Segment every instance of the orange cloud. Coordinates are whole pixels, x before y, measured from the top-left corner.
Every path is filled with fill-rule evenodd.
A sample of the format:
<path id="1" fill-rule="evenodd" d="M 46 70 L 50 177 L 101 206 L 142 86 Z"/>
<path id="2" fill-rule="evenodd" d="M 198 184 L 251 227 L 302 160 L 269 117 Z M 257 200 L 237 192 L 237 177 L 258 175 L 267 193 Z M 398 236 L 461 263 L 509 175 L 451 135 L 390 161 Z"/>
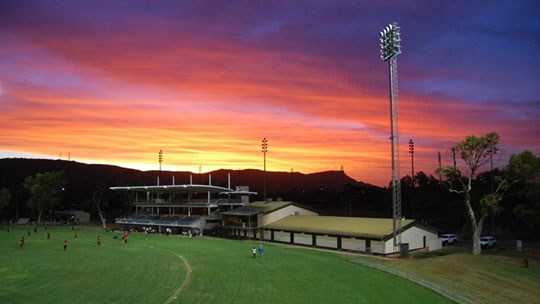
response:
<path id="1" fill-rule="evenodd" d="M 296 50 L 293 29 L 285 29 L 273 36 L 276 40 L 260 42 L 240 38 L 234 27 L 209 28 L 203 33 L 187 21 L 180 26 L 139 13 L 117 19 L 117 27 L 107 27 L 100 24 L 72 23 L 67 16 L 47 27 L 27 26 L 6 21 L 0 34 L 8 44 L 0 52 L 12 74 L 0 73 L 0 103 L 2 110 L 0 149 L 57 156 L 60 151 L 69 152 L 74 160 L 109 163 L 142 168 L 157 168 L 157 151 L 165 150 L 164 169 L 197 171 L 200 165 L 206 171 L 223 168 L 262 168 L 261 138 L 268 138 L 267 168 L 272 171 L 312 172 L 344 168 L 347 174 L 361 181 L 386 186 L 390 179 L 390 141 L 387 66 L 382 62 L 368 62 L 362 54 L 353 62 L 304 48 Z M 436 151 L 442 152 L 444 162 L 450 162 L 448 149 L 467 134 L 481 134 L 491 131 L 508 132 L 510 143 L 526 142 L 529 135 L 510 118 L 499 113 L 504 110 L 495 105 L 475 104 L 460 99 L 413 91 L 409 86 L 400 91 L 401 175 L 409 174 L 408 138 L 413 138 L 416 144 L 415 167 L 431 175 L 437 166 Z M 37 9 L 27 15 L 38 24 L 47 24 Z M 281 39 L 293 46 L 287 48 L 272 44 Z M 411 74 L 420 75 L 422 70 L 409 67 Z M 504 122 L 504 126 L 493 124 L 494 119 Z M 138 26 L 125 28 L 131 21 Z"/>

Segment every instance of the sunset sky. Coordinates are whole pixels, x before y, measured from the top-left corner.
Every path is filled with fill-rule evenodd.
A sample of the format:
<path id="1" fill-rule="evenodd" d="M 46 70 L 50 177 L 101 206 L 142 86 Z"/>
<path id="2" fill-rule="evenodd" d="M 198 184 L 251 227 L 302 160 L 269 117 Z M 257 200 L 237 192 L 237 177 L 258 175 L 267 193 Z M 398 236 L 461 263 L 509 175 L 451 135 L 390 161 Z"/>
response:
<path id="1" fill-rule="evenodd" d="M 528 149 L 540 156 L 540 1 L 265 1 L 32 1 L 0 0 L 0 158 L 17 157 L 61 158 L 90 163 L 110 164 L 146 170 L 158 170 L 158 150 L 164 153 L 163 170 L 205 172 L 217 169 L 263 169 L 261 139 L 268 138 L 267 167 L 269 171 L 290 171 L 306 173 L 344 169 L 346 174 L 358 180 L 385 187 L 391 179 L 388 65 L 379 58 L 379 31 L 396 20 L 402 28 L 402 54 L 398 57 L 401 176 L 412 174 L 408 140 L 413 138 L 415 145 L 415 170 L 433 174 L 438 165 L 437 151 L 441 152 L 443 165 L 452 164 L 450 147 L 470 134 L 479 135 L 494 131 L 502 136 L 495 165 L 504 166 L 509 155 Z"/>

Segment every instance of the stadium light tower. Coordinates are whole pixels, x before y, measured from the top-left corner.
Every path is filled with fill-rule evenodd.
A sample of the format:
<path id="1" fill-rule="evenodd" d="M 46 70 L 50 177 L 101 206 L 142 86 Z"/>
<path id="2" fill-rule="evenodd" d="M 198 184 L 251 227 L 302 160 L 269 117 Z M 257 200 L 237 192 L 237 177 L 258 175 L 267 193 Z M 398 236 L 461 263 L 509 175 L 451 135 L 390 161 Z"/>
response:
<path id="1" fill-rule="evenodd" d="M 159 170 L 161 173 L 161 167 L 163 160 L 163 151 L 161 150 L 159 150 L 158 158 L 159 166 Z"/>
<path id="2" fill-rule="evenodd" d="M 267 199 L 266 194 L 266 154 L 268 151 L 268 142 L 266 138 L 263 138 L 262 143 L 262 149 L 264 160 L 264 164 L 263 183 L 264 183 L 263 188 L 263 193 L 264 201 L 268 200 Z"/>
<path id="3" fill-rule="evenodd" d="M 414 143 L 412 139 L 409 139 L 409 152 L 411 155 L 411 171 L 412 175 L 411 176 L 413 187 L 414 189 L 414 179 L 415 175 L 414 166 Z"/>
<path id="4" fill-rule="evenodd" d="M 398 88 L 397 65 L 397 57 L 401 52 L 401 47 L 400 28 L 396 21 L 392 24 L 390 24 L 380 32 L 381 59 L 389 63 L 389 80 L 391 131 L 391 135 L 392 173 L 392 189 L 393 211 L 393 238 L 395 251 L 400 252 L 401 242 L 401 191 L 399 167 L 400 166 L 399 153 L 398 110 Z"/>
<path id="5" fill-rule="evenodd" d="M 157 177 L 157 183 L 158 187 L 160 185 L 160 181 L 161 167 L 163 160 L 163 151 L 161 150 L 160 149 L 158 155 L 159 169 L 159 173 Z M 158 197 L 159 199 L 159 195 L 158 193 Z"/>

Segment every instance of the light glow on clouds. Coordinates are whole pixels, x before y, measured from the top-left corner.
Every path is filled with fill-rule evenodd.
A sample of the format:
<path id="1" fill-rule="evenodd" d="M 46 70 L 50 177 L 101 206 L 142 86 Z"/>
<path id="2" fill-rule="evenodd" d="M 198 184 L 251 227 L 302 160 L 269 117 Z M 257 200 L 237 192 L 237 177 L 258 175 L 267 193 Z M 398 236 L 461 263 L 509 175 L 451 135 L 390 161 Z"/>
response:
<path id="1" fill-rule="evenodd" d="M 0 3 L 0 113 L 0 157 L 67 157 L 68 151 L 72 160 L 119 165 L 148 170 L 158 168 L 157 152 L 164 150 L 164 170 L 199 170 L 263 168 L 261 141 L 264 136 L 269 140 L 267 170 L 307 173 L 344 168 L 346 173 L 355 179 L 385 187 L 390 179 L 388 66 L 379 59 L 378 31 L 396 19 L 402 27 L 403 53 L 399 58 L 400 99 L 401 173 L 409 174 L 410 163 L 407 142 L 410 137 L 415 141 L 415 169 L 432 174 L 437 165 L 437 150 L 443 154 L 443 164 L 451 163 L 449 148 L 468 134 L 481 135 L 494 130 L 502 136 L 501 148 L 509 154 L 528 149 L 540 155 L 540 127 L 537 121 L 540 111 L 540 87 L 536 85 L 540 63 L 540 23 L 525 17 L 540 9 L 535 1 L 522 1 L 519 5 L 491 4 L 489 9 L 464 1 L 448 3 L 412 2 L 395 4 L 392 8 L 379 4 L 335 4 L 331 2 L 283 3 L 278 5 L 272 1 L 241 4 L 226 1 L 198 2 L 162 2 L 146 5 L 134 2 L 117 2 L 95 5 L 89 2 L 54 2 L 54 10 L 48 1 L 25 2 L 7 1 Z M 494 18 L 506 23 L 488 26 Z"/>

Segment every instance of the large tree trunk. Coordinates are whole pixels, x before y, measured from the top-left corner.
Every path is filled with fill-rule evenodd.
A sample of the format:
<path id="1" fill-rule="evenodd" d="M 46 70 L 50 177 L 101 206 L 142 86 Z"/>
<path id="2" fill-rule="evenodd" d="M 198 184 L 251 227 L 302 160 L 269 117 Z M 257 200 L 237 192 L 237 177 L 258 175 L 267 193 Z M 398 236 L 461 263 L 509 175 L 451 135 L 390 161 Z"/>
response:
<path id="1" fill-rule="evenodd" d="M 473 234 L 472 239 L 473 243 L 473 247 L 472 251 L 474 255 L 480 255 L 481 253 L 481 245 L 480 243 L 481 229 L 478 229 L 478 227 L 474 227 L 476 228 L 473 228 Z"/>
<path id="2" fill-rule="evenodd" d="M 99 216 L 102 224 L 102 228 L 105 229 L 106 229 L 106 218 L 101 214 L 103 213 L 99 213 Z"/>
<path id="3" fill-rule="evenodd" d="M 98 215 L 99 215 L 101 223 L 102 223 L 102 228 L 105 229 L 106 229 L 106 220 L 105 216 L 100 207 L 98 203 L 96 201 L 96 206 L 98 211 Z"/>
<path id="4" fill-rule="evenodd" d="M 467 210 L 470 220 L 473 231 L 472 239 L 473 243 L 472 253 L 475 255 L 480 255 L 481 253 L 480 239 L 482 227 L 477 223 L 473 208 L 472 207 L 471 202 L 471 198 L 469 192 L 466 191 L 464 194 L 465 196 L 465 201 Z"/>

